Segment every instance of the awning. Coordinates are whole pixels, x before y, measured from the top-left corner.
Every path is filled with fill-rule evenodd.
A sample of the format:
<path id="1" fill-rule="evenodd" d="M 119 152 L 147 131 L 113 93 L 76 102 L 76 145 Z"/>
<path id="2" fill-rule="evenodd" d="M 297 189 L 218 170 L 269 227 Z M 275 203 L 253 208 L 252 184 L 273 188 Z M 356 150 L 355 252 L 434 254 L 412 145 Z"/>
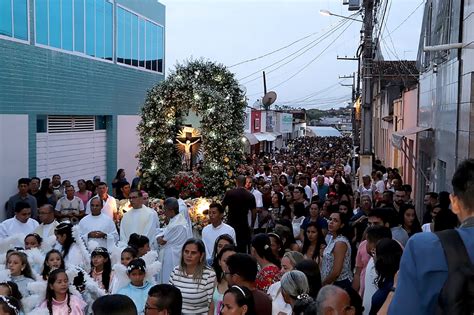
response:
<path id="1" fill-rule="evenodd" d="M 275 132 L 270 132 L 270 134 L 271 134 L 277 138 L 282 136 L 282 133 L 278 132 L 273 131 Z"/>
<path id="2" fill-rule="evenodd" d="M 266 132 L 262 132 L 258 133 L 254 133 L 253 135 L 257 138 L 259 142 L 266 141 L 272 142 L 276 140 L 276 135 L 275 137 L 272 133 Z"/>
<path id="3" fill-rule="evenodd" d="M 258 143 L 259 141 L 255 136 L 254 134 L 248 133 L 244 133 L 244 137 L 248 140 L 250 145 L 254 145 Z"/>
<path id="4" fill-rule="evenodd" d="M 398 131 L 392 134 L 392 145 L 398 149 L 401 149 L 403 140 L 406 136 L 416 134 L 420 132 L 432 130 L 432 128 L 428 127 L 420 127 L 416 126 L 416 127 L 409 128 Z"/>

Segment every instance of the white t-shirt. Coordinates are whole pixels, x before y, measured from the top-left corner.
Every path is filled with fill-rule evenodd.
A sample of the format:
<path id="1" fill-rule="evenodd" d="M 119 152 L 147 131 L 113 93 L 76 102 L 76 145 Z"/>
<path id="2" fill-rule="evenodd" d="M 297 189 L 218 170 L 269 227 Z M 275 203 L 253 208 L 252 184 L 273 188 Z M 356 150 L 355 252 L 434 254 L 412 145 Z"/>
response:
<path id="1" fill-rule="evenodd" d="M 30 218 L 29 218 L 25 224 L 21 222 L 15 217 L 3 221 L 0 225 L 0 238 L 6 238 L 12 236 L 16 234 L 21 234 L 26 235 L 31 233 L 39 226 L 38 222 Z M 23 246 L 24 244 L 18 245 Z"/>
<path id="2" fill-rule="evenodd" d="M 377 278 L 377 274 L 375 269 L 374 262 L 373 258 L 371 257 L 368 263 L 366 268 L 365 279 L 365 288 L 363 297 L 364 315 L 368 315 L 371 309 L 372 297 L 378 289 L 376 285 L 375 284 L 375 279 Z"/>
<path id="3" fill-rule="evenodd" d="M 235 232 L 234 228 L 225 223 L 223 223 L 217 227 L 215 227 L 211 224 L 207 225 L 202 231 L 202 241 L 204 242 L 206 250 L 206 255 L 207 259 L 212 258 L 212 253 L 216 239 L 220 236 L 225 234 L 229 234 L 234 240 L 235 243 L 236 239 Z"/>
<path id="4" fill-rule="evenodd" d="M 376 187 L 376 192 L 380 193 L 381 195 L 385 190 L 385 184 L 383 180 L 378 180 L 380 181 L 377 181 L 375 185 Z"/>

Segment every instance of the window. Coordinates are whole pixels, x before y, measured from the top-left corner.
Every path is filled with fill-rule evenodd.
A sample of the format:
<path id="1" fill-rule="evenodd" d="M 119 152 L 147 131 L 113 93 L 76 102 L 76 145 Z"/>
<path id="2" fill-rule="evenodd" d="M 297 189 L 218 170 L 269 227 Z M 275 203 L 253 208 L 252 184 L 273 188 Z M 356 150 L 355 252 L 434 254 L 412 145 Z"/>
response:
<path id="1" fill-rule="evenodd" d="M 38 133 L 43 133 L 47 132 L 47 116 L 45 115 L 37 115 L 37 119 L 36 120 L 37 124 L 36 131 Z"/>
<path id="2" fill-rule="evenodd" d="M 90 56 L 109 60 L 113 60 L 113 4 L 112 0 L 35 0 L 36 43 L 69 51 L 73 51 L 86 54 Z"/>
<path id="3" fill-rule="evenodd" d="M 163 72 L 164 42 L 164 34 L 163 27 L 156 24 L 121 7 L 117 7 L 117 62 L 124 64 L 146 69 L 152 71 Z"/>
<path id="4" fill-rule="evenodd" d="M 96 116 L 95 123 L 95 130 L 106 130 L 107 128 L 107 116 Z"/>
<path id="5" fill-rule="evenodd" d="M 0 0 L 0 35 L 6 36 L 18 39 L 27 41 L 29 37 L 28 36 L 28 0 Z"/>

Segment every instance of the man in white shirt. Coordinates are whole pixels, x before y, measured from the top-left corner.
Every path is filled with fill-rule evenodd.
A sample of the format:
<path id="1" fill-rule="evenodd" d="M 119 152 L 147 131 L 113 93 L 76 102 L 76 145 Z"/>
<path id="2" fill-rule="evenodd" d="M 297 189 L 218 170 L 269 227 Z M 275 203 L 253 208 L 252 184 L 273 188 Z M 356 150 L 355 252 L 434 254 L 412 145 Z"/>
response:
<path id="1" fill-rule="evenodd" d="M 39 225 L 37 221 L 31 219 L 31 209 L 29 204 L 25 202 L 21 201 L 16 203 L 14 211 L 15 213 L 14 217 L 3 221 L 0 225 L 0 239 L 3 239 L 12 236 L 16 234 L 21 234 L 26 235 L 32 233 Z"/>
<path id="2" fill-rule="evenodd" d="M 65 187 L 65 196 L 61 197 L 58 201 L 55 208 L 56 212 L 56 217 L 59 222 L 64 221 L 69 221 L 72 223 L 79 221 L 85 214 L 83 201 L 79 197 L 75 196 L 75 191 L 74 186 L 70 185 Z"/>
<path id="3" fill-rule="evenodd" d="M 112 251 L 112 247 L 119 239 L 115 224 L 110 217 L 101 212 L 102 208 L 103 202 L 99 197 L 93 197 L 90 201 L 91 213 L 82 219 L 79 223 L 79 227 L 81 236 L 86 242 L 89 240 L 93 240 L 97 242 L 99 247 L 104 247 Z"/>
<path id="4" fill-rule="evenodd" d="M 103 202 L 104 202 L 102 210 L 102 214 L 103 213 L 108 216 L 112 219 L 114 220 L 114 216 L 117 215 L 117 203 L 115 198 L 109 195 L 108 194 L 108 188 L 106 183 L 101 181 L 98 185 L 97 189 L 98 195 Z M 86 214 L 90 214 L 91 212 L 90 203 L 90 199 L 86 207 Z"/>
<path id="5" fill-rule="evenodd" d="M 50 237 L 55 235 L 54 231 L 56 227 L 59 223 L 55 219 L 55 211 L 52 205 L 48 204 L 45 204 L 38 209 L 38 213 L 39 219 L 41 223 L 33 232 L 37 234 L 44 238 Z"/>
<path id="6" fill-rule="evenodd" d="M 210 224 L 205 227 L 202 231 L 202 241 L 204 242 L 206 250 L 206 255 L 207 259 L 212 258 L 214 245 L 217 238 L 222 235 L 226 234 L 230 235 L 236 243 L 235 231 L 232 227 L 222 222 L 224 214 L 224 209 L 222 205 L 217 203 L 212 203 L 209 207 L 209 220 Z"/>
<path id="7" fill-rule="evenodd" d="M 174 187 L 170 187 L 165 189 L 165 195 L 167 198 L 172 197 L 176 198 L 178 200 L 179 208 L 179 212 L 183 215 L 187 222 L 187 228 L 188 238 L 192 238 L 193 237 L 193 233 L 192 228 L 193 228 L 190 216 L 188 207 L 184 201 L 184 200 L 179 197 L 179 191 Z"/>
<path id="8" fill-rule="evenodd" d="M 246 178 L 245 187 L 248 191 L 254 195 L 256 204 L 256 216 L 254 220 L 254 225 L 252 228 L 251 226 L 253 212 L 249 211 L 248 216 L 248 223 L 252 230 L 258 228 L 258 216 L 263 210 L 263 195 L 259 190 L 255 188 L 254 182 L 251 176 L 247 176 Z"/>
<path id="9" fill-rule="evenodd" d="M 162 268 L 159 279 L 159 283 L 168 283 L 172 270 L 180 263 L 182 247 L 188 238 L 187 235 L 187 223 L 185 218 L 179 211 L 179 205 L 177 199 L 171 196 L 164 201 L 164 211 L 166 216 L 169 220 L 169 224 L 165 228 L 157 237 L 157 242 L 161 247 L 159 253 L 159 260 L 162 264 Z"/>
<path id="10" fill-rule="evenodd" d="M 132 191 L 129 196 L 132 207 L 133 208 L 125 213 L 121 221 L 120 228 L 120 241 L 127 244 L 131 234 L 135 233 L 140 235 L 144 235 L 148 237 L 151 243 L 156 245 L 155 241 L 155 237 L 158 226 L 158 216 L 155 211 L 143 205 L 143 195 L 141 191 Z"/>

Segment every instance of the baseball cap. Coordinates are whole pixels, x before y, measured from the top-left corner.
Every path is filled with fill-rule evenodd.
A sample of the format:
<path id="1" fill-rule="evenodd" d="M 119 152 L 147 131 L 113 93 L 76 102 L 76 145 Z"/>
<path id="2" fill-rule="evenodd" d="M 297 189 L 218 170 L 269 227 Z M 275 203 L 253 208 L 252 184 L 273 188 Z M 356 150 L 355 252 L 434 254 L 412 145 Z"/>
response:
<path id="1" fill-rule="evenodd" d="M 93 181 L 100 181 L 101 180 L 100 176 L 97 176 L 97 175 L 93 177 Z"/>

